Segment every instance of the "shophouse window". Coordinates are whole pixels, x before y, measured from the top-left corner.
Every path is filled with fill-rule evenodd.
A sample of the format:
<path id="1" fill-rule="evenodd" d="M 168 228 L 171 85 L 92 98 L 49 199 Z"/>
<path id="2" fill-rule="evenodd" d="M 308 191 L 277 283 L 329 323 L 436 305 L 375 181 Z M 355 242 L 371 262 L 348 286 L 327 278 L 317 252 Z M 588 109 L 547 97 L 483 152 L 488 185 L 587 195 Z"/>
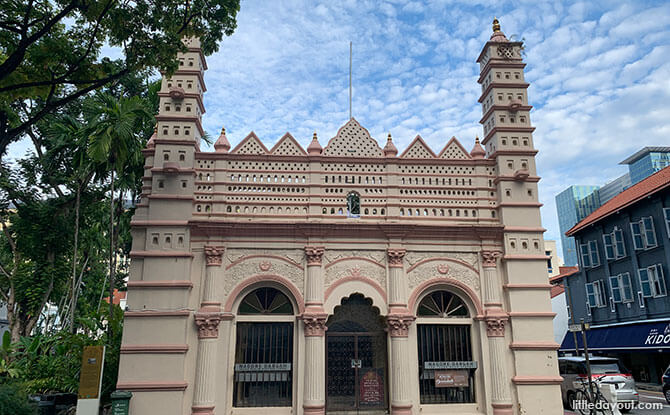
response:
<path id="1" fill-rule="evenodd" d="M 239 306 L 236 328 L 236 346 L 235 353 L 233 405 L 237 407 L 279 407 L 292 405 L 293 335 L 294 310 L 287 296 L 275 288 L 262 287 L 246 295 Z"/>
<path id="2" fill-rule="evenodd" d="M 657 246 L 657 241 L 653 221 L 651 216 L 647 217 L 643 217 L 640 221 L 630 223 L 634 247 L 636 250 L 643 249 L 649 249 Z"/>
<path id="3" fill-rule="evenodd" d="M 602 281 L 599 280 L 592 283 L 588 283 L 584 286 L 586 286 L 587 301 L 588 306 L 592 308 L 597 307 L 603 307 L 607 304 L 606 302 L 606 298 Z"/>
<path id="4" fill-rule="evenodd" d="M 475 403 L 475 387 L 474 380 L 477 364 L 473 357 L 471 338 L 472 319 L 467 307 L 461 298 L 449 291 L 435 291 L 425 296 L 420 302 L 417 313 L 418 318 L 417 322 L 420 398 L 421 404 Z M 455 383 L 448 387 L 443 387 L 450 378 Z"/>
<path id="5" fill-rule="evenodd" d="M 580 249 L 582 261 L 584 268 L 596 267 L 600 265 L 597 243 L 595 240 L 593 240 L 580 245 Z"/>
<path id="6" fill-rule="evenodd" d="M 625 249 L 622 230 L 615 227 L 611 233 L 605 234 L 603 236 L 603 240 L 605 249 L 606 259 L 619 259 L 625 257 L 626 254 Z"/>
<path id="7" fill-rule="evenodd" d="M 666 227 L 666 233 L 668 236 L 669 239 L 670 237 L 670 208 L 664 208 L 663 211 L 664 215 L 664 219 Z"/>
<path id="8" fill-rule="evenodd" d="M 633 294 L 631 285 L 630 274 L 628 273 L 624 273 L 613 276 L 609 278 L 612 295 L 611 299 L 613 303 L 627 303 L 633 301 Z"/>
<path id="9" fill-rule="evenodd" d="M 642 297 L 662 297 L 667 295 L 666 286 L 662 264 L 657 264 L 646 268 L 638 269 L 638 273 L 641 289 Z"/>

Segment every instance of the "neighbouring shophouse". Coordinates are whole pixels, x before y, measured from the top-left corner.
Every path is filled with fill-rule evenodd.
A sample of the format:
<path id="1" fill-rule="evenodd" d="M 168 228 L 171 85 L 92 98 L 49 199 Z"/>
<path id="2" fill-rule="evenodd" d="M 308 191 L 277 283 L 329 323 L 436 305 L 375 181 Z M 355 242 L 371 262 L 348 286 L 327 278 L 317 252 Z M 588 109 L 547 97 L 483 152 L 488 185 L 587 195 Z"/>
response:
<path id="1" fill-rule="evenodd" d="M 472 138 L 469 152 L 456 138 L 446 138 L 440 151 L 435 152 L 418 135 L 404 151 L 398 151 L 390 134 L 381 145 L 352 117 L 327 141 L 314 134 L 305 150 L 288 132 L 269 149 L 253 132 L 233 146 L 223 130 L 210 153 L 201 151 L 205 59 L 195 38 L 188 41 L 188 51 L 179 55 L 179 70 L 162 80 L 156 131 L 143 153 L 146 159 L 143 192 L 132 221 L 133 244 L 117 389 L 132 391 L 131 414 L 397 414 L 562 414 L 556 343 L 553 338 L 547 259 L 543 242 L 534 147 L 521 43 L 508 40 L 495 20 L 491 37 L 476 60 L 480 70 L 483 140 Z"/>
<path id="2" fill-rule="evenodd" d="M 610 200 L 581 221 L 565 234 L 574 238 L 579 254 L 579 272 L 563 279 L 572 320 L 578 323 L 583 319 L 591 325 L 586 337 L 589 349 L 597 353 L 621 358 L 625 365 L 631 369 L 636 380 L 645 382 L 660 383 L 662 374 L 670 362 L 670 299 L 668 295 L 670 254 L 670 167 L 666 167 L 630 187 Z M 576 339 L 581 349 L 581 337 L 567 334 L 561 346 L 560 352 L 574 352 Z"/>

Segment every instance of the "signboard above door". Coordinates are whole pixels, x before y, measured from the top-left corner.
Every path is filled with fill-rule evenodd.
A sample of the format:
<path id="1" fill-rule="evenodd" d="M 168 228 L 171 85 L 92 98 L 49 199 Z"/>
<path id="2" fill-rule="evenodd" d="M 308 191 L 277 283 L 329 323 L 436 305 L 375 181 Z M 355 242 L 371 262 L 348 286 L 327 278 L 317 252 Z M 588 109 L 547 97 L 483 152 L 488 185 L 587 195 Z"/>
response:
<path id="1" fill-rule="evenodd" d="M 445 369 L 477 369 L 477 361 L 425 361 L 424 364 L 424 369 L 428 370 Z"/>

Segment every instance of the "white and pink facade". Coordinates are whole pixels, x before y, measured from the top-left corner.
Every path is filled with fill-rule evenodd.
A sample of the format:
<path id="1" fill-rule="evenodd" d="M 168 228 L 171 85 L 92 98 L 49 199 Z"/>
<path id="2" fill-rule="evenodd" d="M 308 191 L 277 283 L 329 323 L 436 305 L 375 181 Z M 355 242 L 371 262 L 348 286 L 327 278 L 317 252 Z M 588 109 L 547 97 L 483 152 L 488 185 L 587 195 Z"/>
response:
<path id="1" fill-rule="evenodd" d="M 188 42 L 188 52 L 179 55 L 180 69 L 162 83 L 156 133 L 147 146 L 143 194 L 133 219 L 132 261 L 117 389 L 132 390 L 131 414 L 304 414 L 345 413 L 562 414 L 559 383 L 545 255 L 540 218 L 532 131 L 519 42 L 508 42 L 495 21 L 493 34 L 478 59 L 481 73 L 484 138 L 468 151 L 453 137 L 436 153 L 418 135 L 405 151 L 399 153 L 389 135 L 383 147 L 353 118 L 322 146 L 316 133 L 306 150 L 287 132 L 270 150 L 252 133 L 232 148 L 223 130 L 212 152 L 201 152 L 205 60 L 195 39 Z"/>

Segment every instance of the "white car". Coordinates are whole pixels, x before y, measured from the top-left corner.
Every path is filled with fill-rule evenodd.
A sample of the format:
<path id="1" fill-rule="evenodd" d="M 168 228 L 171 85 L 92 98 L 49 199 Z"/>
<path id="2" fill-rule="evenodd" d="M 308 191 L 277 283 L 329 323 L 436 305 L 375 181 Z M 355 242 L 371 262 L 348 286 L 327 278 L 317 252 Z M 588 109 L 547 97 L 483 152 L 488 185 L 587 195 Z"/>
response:
<path id="1" fill-rule="evenodd" d="M 621 404 L 620 408 L 621 412 L 628 412 L 634 404 L 639 403 L 639 395 L 636 389 L 634 380 L 629 370 L 616 358 L 592 356 L 589 360 L 591 368 L 592 380 L 602 384 L 612 384 L 616 390 L 617 401 Z M 573 357 L 558 357 L 560 374 L 564 379 L 561 385 L 561 390 L 563 402 L 566 407 L 571 408 L 574 398 L 575 390 L 574 383 L 587 379 L 587 372 L 585 359 L 582 355 Z"/>

